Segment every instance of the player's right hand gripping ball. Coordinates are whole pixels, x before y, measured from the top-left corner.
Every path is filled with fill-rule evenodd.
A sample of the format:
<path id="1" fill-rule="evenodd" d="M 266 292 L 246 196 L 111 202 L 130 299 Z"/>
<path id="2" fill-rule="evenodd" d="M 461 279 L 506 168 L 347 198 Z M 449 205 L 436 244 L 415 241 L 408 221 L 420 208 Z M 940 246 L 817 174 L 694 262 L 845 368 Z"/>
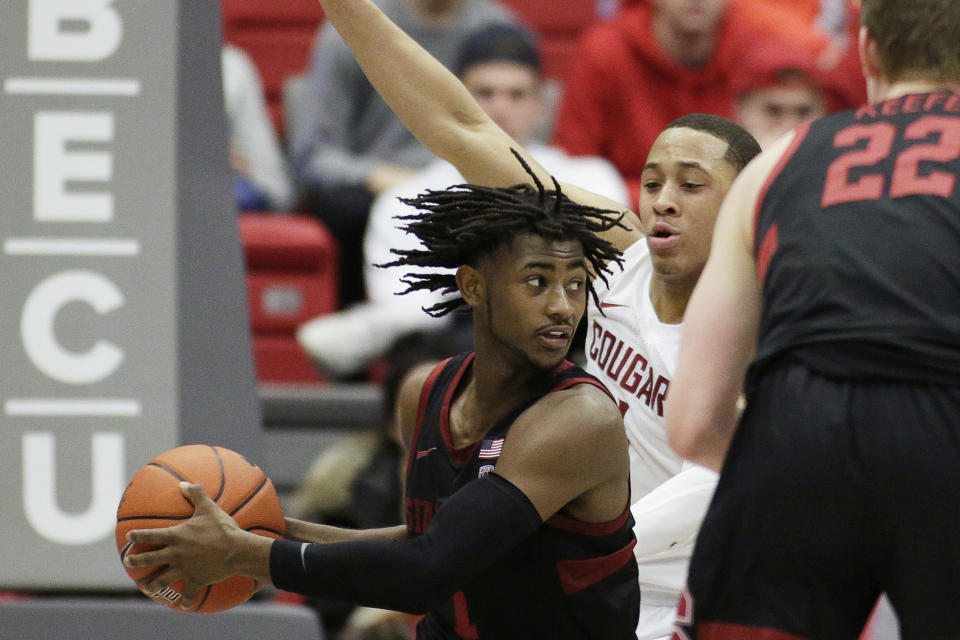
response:
<path id="1" fill-rule="evenodd" d="M 275 488 L 260 468 L 249 463 L 242 455 L 225 448 L 205 445 L 188 445 L 175 448 L 158 455 L 136 473 L 122 496 L 117 513 L 116 544 L 122 562 L 128 553 L 137 553 L 155 549 L 156 545 L 133 544 L 125 538 L 130 530 L 172 526 L 193 516 L 194 506 L 181 494 L 180 483 L 185 481 L 201 485 L 214 502 L 230 515 L 242 529 L 272 538 L 282 538 L 285 528 L 284 517 Z M 222 611 L 244 603 L 263 585 L 250 577 L 236 575 L 202 589 L 190 609 L 183 609 L 178 605 L 184 582 L 180 581 L 157 593 L 146 593 L 150 598 L 175 610 L 208 613 Z M 125 570 L 141 589 L 163 567 L 129 568 L 125 566 Z"/>

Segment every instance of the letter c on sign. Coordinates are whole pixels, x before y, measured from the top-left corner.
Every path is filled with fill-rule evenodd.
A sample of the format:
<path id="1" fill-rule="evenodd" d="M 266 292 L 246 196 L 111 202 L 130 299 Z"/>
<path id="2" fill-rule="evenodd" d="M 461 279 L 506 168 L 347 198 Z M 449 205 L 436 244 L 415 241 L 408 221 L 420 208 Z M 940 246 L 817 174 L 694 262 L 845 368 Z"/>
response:
<path id="1" fill-rule="evenodd" d="M 53 379 L 70 384 L 91 384 L 104 379 L 118 368 L 124 357 L 123 350 L 111 343 L 100 339 L 85 353 L 75 353 L 62 348 L 53 332 L 57 313 L 67 304 L 73 302 L 85 302 L 101 315 L 113 311 L 124 303 L 123 293 L 102 274 L 84 270 L 73 270 L 59 273 L 44 280 L 31 291 L 24 306 L 21 318 L 21 333 L 25 350 L 28 356 L 38 369 Z"/>

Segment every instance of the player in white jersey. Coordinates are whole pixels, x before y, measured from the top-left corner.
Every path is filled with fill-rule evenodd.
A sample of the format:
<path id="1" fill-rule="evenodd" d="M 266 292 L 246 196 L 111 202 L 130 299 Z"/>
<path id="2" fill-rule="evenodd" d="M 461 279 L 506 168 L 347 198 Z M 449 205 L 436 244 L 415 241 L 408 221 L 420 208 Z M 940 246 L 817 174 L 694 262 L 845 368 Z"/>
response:
<path id="1" fill-rule="evenodd" d="M 670 638 L 678 597 L 683 587 L 696 535 L 713 492 L 716 473 L 684 461 L 669 447 L 664 426 L 664 401 L 676 365 L 686 303 L 709 253 L 713 224 L 720 205 L 736 174 L 760 148 L 739 126 L 716 116 L 693 114 L 671 123 L 658 137 L 648 155 L 644 169 L 637 224 L 643 235 L 623 250 L 623 271 L 615 271 L 606 287 L 597 282 L 599 306 L 588 311 L 587 370 L 601 380 L 619 402 L 630 444 L 632 505 L 638 543 L 634 550 L 638 561 L 641 590 L 641 610 L 637 634 L 640 639 Z M 621 246 L 629 239 L 620 237 Z"/>
<path id="2" fill-rule="evenodd" d="M 671 634 L 677 599 L 686 578 L 686 570 L 697 532 L 715 485 L 716 474 L 707 469 L 683 462 L 666 442 L 662 416 L 664 396 L 676 364 L 682 325 L 660 322 L 650 298 L 650 287 L 654 272 L 646 242 L 640 239 L 624 252 L 624 268 L 611 279 L 609 288 L 597 287 L 603 316 L 595 309 L 590 310 L 587 349 L 589 371 L 602 380 L 619 401 L 630 445 L 632 506 L 638 543 L 634 550 L 638 563 L 642 593 L 640 618 L 637 632 L 638 638 L 668 638 Z"/>
<path id="3" fill-rule="evenodd" d="M 562 185 L 563 192 L 574 201 L 623 214 L 623 225 L 604 233 L 607 240 L 626 252 L 623 272 L 615 270 L 606 289 L 598 282 L 601 309 L 589 308 L 590 332 L 601 326 L 600 337 L 588 333 L 588 354 L 595 346 L 597 355 L 589 364 L 619 401 L 631 443 L 631 471 L 641 577 L 642 600 L 638 637 L 645 639 L 671 636 L 676 599 L 686 576 L 686 564 L 714 479 L 698 467 L 687 470 L 669 447 L 663 425 L 663 400 L 675 367 L 680 326 L 689 296 L 707 259 L 716 213 L 735 176 L 760 149 L 748 132 L 727 119 L 694 113 L 669 124 L 648 152 L 637 216 L 613 201 L 573 185 Z M 550 175 L 485 113 L 458 80 L 366 0 L 321 0 L 326 16 L 338 30 L 374 87 L 417 137 L 438 156 L 453 164 L 470 184 L 506 186 L 530 181 L 510 150 L 518 152 L 546 185 L 551 183 Z"/>

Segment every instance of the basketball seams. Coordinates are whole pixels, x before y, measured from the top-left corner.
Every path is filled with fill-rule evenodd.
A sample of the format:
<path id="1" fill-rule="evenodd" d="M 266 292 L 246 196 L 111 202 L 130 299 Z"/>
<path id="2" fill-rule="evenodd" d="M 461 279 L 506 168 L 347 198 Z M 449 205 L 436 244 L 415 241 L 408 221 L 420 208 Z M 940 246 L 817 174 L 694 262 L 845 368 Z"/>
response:
<path id="1" fill-rule="evenodd" d="M 193 515 L 192 512 L 184 515 L 172 515 L 168 516 L 158 515 L 136 515 L 120 517 L 117 518 L 117 522 L 123 522 L 133 520 L 176 520 L 181 521 L 189 519 Z"/>
<path id="2" fill-rule="evenodd" d="M 225 469 L 223 460 L 217 447 L 208 445 L 213 452 L 219 465 L 220 475 L 220 486 L 216 496 L 212 500 L 217 503 L 224 492 L 226 485 Z"/>
<path id="3" fill-rule="evenodd" d="M 272 528 L 260 525 L 244 528 L 245 531 L 255 533 L 260 531 L 275 534 L 278 538 L 283 537 L 284 533 L 282 531 L 278 531 Z"/>
<path id="4" fill-rule="evenodd" d="M 200 602 L 197 606 L 191 610 L 195 612 L 200 612 L 207 600 L 210 594 L 212 589 L 215 585 L 209 585 L 205 587 L 205 590 Z"/>
<path id="5" fill-rule="evenodd" d="M 269 481 L 265 476 L 261 482 L 249 496 L 242 500 L 240 504 L 229 513 L 230 516 L 233 517 L 257 495 L 264 486 L 266 486 Z"/>
<path id="6" fill-rule="evenodd" d="M 188 481 L 175 471 L 163 464 L 156 462 L 150 461 L 147 466 L 150 466 L 158 468 L 174 476 L 177 480 L 183 482 Z"/>
<path id="7" fill-rule="evenodd" d="M 143 585 L 144 583 L 148 582 L 156 577 L 166 570 L 168 565 L 162 565 L 155 570 L 146 575 L 141 578 L 136 580 L 138 587 Z"/>

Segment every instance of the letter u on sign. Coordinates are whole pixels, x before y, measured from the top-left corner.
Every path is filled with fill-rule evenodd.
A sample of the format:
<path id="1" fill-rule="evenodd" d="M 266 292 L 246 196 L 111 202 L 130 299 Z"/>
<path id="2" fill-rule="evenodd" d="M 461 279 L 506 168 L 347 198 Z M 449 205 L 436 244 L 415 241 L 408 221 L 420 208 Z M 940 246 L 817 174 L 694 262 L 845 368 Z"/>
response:
<path id="1" fill-rule="evenodd" d="M 115 514 L 125 483 L 124 443 L 122 434 L 102 432 L 93 434 L 91 467 L 92 497 L 89 507 L 82 513 L 66 513 L 60 507 L 57 501 L 55 439 L 54 434 L 42 432 L 24 433 L 22 442 L 23 496 L 27 519 L 31 526 L 44 538 L 63 545 L 86 545 L 94 543 L 113 533 L 115 525 Z"/>

